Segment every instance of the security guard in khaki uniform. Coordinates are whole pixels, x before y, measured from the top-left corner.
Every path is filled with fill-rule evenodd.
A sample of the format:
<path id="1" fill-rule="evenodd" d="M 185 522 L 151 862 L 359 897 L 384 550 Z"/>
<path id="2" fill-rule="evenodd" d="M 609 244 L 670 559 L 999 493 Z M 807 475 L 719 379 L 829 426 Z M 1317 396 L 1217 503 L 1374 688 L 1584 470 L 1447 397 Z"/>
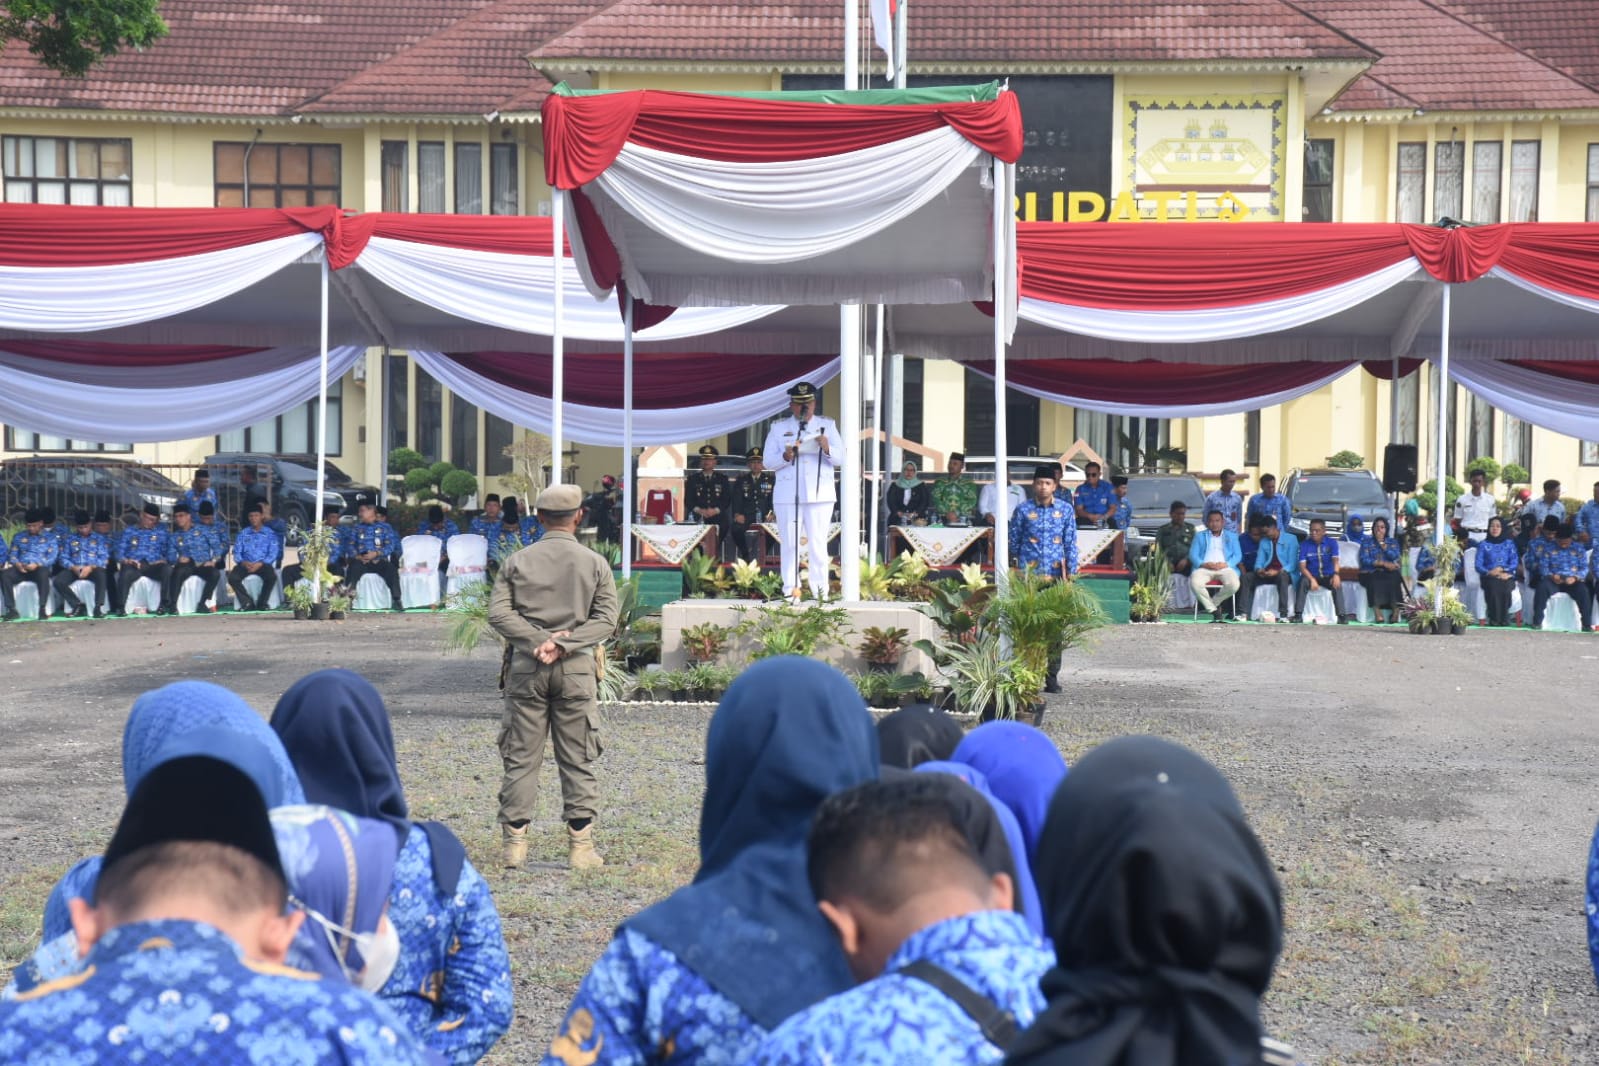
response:
<path id="1" fill-rule="evenodd" d="M 552 737 L 563 797 L 563 818 L 568 828 L 570 865 L 578 870 L 604 865 L 592 837 L 599 791 L 592 765 L 602 751 L 599 734 L 595 648 L 614 633 L 618 617 L 618 600 L 611 569 L 601 556 L 575 540 L 581 516 L 581 490 L 575 485 L 556 485 L 541 491 L 534 505 L 546 535 L 504 559 L 490 600 L 489 623 L 509 644 L 502 725 L 498 743 L 505 771 L 499 796 L 504 866 L 520 868 L 527 854 L 527 827 L 535 810 L 537 778 L 547 737 Z"/>

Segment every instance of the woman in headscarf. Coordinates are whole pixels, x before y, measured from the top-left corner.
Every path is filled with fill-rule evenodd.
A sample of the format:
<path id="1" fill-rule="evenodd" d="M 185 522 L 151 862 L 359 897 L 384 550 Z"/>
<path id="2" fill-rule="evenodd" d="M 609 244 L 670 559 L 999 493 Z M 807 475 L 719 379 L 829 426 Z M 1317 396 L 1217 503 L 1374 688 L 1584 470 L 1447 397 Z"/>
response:
<path id="1" fill-rule="evenodd" d="M 1398 622 L 1398 605 L 1401 599 L 1400 574 L 1401 545 L 1389 532 L 1389 521 L 1384 517 L 1377 517 L 1372 522 L 1370 535 L 1362 542 L 1360 550 L 1361 579 L 1367 590 L 1369 603 L 1377 623 Z M 1385 610 L 1390 615 L 1384 619 Z"/>
<path id="2" fill-rule="evenodd" d="M 988 802 L 1002 831 L 1011 856 L 1013 868 L 1005 871 L 1012 874 L 1015 887 L 1015 909 L 1026 921 L 1030 930 L 1041 939 L 1045 934 L 1044 916 L 1034 876 L 1027 860 L 1024 837 L 1015 815 L 995 794 L 987 777 L 969 765 L 956 762 L 932 761 L 919 764 L 915 772 L 944 774 L 960 779 Z"/>
<path id="3" fill-rule="evenodd" d="M 806 833 L 815 810 L 829 794 L 878 777 L 877 735 L 862 699 L 847 678 L 827 665 L 793 656 L 755 662 L 732 684 L 711 720 L 706 741 L 706 786 L 700 824 L 701 865 L 691 884 L 627 920 L 584 980 L 544 1060 L 545 1066 L 600 1063 L 719 1066 L 749 1063 L 766 1034 L 792 1014 L 853 985 L 837 936 L 818 910 L 806 873 Z"/>
<path id="4" fill-rule="evenodd" d="M 1515 544 L 1507 532 L 1504 521 L 1497 515 L 1488 519 L 1485 539 L 1477 545 L 1475 564 L 1481 583 L 1485 604 L 1486 621 L 1489 626 L 1509 626 L 1511 595 L 1515 585 L 1519 559 Z"/>
<path id="5" fill-rule="evenodd" d="M 877 728 L 881 765 L 910 771 L 923 762 L 949 759 L 960 743 L 964 734 L 961 725 L 947 713 L 926 705 L 916 705 L 895 711 L 877 721 Z"/>
<path id="6" fill-rule="evenodd" d="M 886 496 L 886 525 L 906 526 L 925 519 L 930 508 L 930 486 L 920 479 L 918 466 L 914 460 L 908 459 L 903 464 L 901 476 L 891 483 Z"/>
<path id="7" fill-rule="evenodd" d="M 1193 752 L 1156 737 L 1127 737 L 1102 745 L 1078 762 L 1052 801 L 1039 851 L 1040 888 L 1058 963 L 1040 982 L 1049 1006 L 1009 1048 L 1008 1066 L 1238 1066 L 1293 1063 L 1291 1051 L 1264 1038 L 1259 1008 L 1283 942 L 1280 892 L 1270 864 L 1228 783 L 1214 767 Z"/>
<path id="8" fill-rule="evenodd" d="M 954 751 L 951 761 L 972 767 L 983 774 L 993 795 L 1010 810 L 1018 823 L 1025 846 L 1025 856 L 1018 856 L 1018 861 L 1033 866 L 1051 800 L 1068 771 L 1067 764 L 1053 742 L 1044 732 L 1029 724 L 1013 721 L 995 721 L 982 724 L 964 737 Z"/>
<path id="9" fill-rule="evenodd" d="M 123 730 L 122 759 L 125 793 L 129 798 L 144 776 L 163 761 L 192 754 L 204 754 L 224 760 L 251 777 L 269 806 L 304 802 L 301 786 L 282 744 L 260 716 L 234 692 L 208 682 L 182 681 L 146 693 L 137 698 Z M 77 972 L 79 961 L 68 904 L 72 898 L 92 899 L 102 862 L 98 854 L 75 863 L 52 890 L 45 905 L 41 945 L 30 959 L 16 970 L 6 994 L 25 992 L 42 982 Z"/>
<path id="10" fill-rule="evenodd" d="M 466 858 L 463 846 L 447 828 L 436 822 L 412 823 L 400 781 L 389 715 L 375 687 L 349 670 L 333 669 L 312 673 L 290 687 L 279 701 L 270 720 L 300 775 L 307 800 L 387 823 L 401 844 L 389 897 L 388 919 L 399 934 L 400 961 L 379 994 L 429 1047 L 454 1064 L 477 1062 L 508 1029 L 513 1013 L 509 961 L 500 921 L 486 882 Z"/>

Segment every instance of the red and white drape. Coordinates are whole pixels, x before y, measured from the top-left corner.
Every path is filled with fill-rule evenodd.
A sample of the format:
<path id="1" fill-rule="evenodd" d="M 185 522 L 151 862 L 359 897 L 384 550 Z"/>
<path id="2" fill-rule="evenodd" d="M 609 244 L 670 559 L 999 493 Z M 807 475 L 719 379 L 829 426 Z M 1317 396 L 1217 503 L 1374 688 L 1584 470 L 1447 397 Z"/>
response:
<path id="1" fill-rule="evenodd" d="M 1316 391 L 1354 369 L 1355 363 L 1287 363 L 1258 366 L 1240 366 L 1068 359 L 1015 361 L 1007 366 L 1008 386 L 1029 395 L 1089 411 L 1149 418 L 1192 418 L 1241 413 L 1284 403 Z M 990 362 L 968 362 L 969 369 L 991 378 L 994 370 Z"/>

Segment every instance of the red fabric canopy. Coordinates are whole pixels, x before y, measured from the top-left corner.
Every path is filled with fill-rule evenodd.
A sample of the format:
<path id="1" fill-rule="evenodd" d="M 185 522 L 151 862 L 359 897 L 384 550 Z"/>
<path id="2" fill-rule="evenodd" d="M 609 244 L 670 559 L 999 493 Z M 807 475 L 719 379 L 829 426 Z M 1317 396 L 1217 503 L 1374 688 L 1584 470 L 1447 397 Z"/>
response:
<path id="1" fill-rule="evenodd" d="M 911 137 L 947 125 L 990 154 L 1010 163 L 1021 157 L 1023 134 L 1019 106 L 1013 93 L 1003 92 L 993 101 L 899 105 L 848 105 L 651 90 L 580 96 L 550 95 L 543 105 L 546 181 L 553 187 L 575 189 L 591 181 L 611 165 L 626 142 L 683 155 L 734 162 L 784 161 L 840 154 Z"/>
<path id="2" fill-rule="evenodd" d="M 337 250 L 342 210 L 332 206 L 274 209 L 246 208 L 145 208 L 23 204 L 0 204 L 0 266 L 37 267 L 78 267 L 114 265 L 199 255 L 309 232 L 319 232 Z M 336 270 L 354 260 L 329 256 Z"/>
<path id="3" fill-rule="evenodd" d="M 726 356 L 694 353 L 634 353 L 634 407 L 641 410 L 667 410 L 708 405 L 746 396 L 772 382 L 789 381 L 811 375 L 837 357 L 831 355 L 763 357 L 746 372 L 727 373 Z M 582 406 L 620 408 L 623 391 L 623 357 L 620 353 L 588 354 L 565 361 L 564 394 L 567 401 Z M 550 397 L 553 389 L 551 360 L 522 353 L 480 352 L 445 354 L 465 368 L 506 387 L 537 396 Z"/>
<path id="4" fill-rule="evenodd" d="M 1007 362 L 1006 375 L 1011 384 L 1018 387 L 1100 403 L 1143 406 L 1210 405 L 1280 393 L 1324 379 L 1339 370 L 1338 364 L 1311 362 L 1240 366 L 1081 359 L 1034 359 Z M 965 365 L 987 376 L 994 376 L 993 362 L 970 362 Z"/>

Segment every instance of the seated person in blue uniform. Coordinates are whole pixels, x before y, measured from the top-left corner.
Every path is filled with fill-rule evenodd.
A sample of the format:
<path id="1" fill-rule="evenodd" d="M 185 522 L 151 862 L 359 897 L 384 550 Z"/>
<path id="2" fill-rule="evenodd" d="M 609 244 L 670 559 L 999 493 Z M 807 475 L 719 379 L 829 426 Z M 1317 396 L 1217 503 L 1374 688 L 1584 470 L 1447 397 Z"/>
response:
<path id="1" fill-rule="evenodd" d="M 1496 515 L 1488 520 L 1485 539 L 1478 544 L 1474 561 L 1483 592 L 1486 621 L 1490 627 L 1502 627 L 1511 625 L 1509 611 L 1512 591 L 1515 585 L 1519 562 L 1514 542 L 1503 519 Z"/>
<path id="2" fill-rule="evenodd" d="M 1149 736 L 1120 738 L 1098 747 L 1079 761 L 1052 798 L 1039 851 L 1039 884 L 1057 964 L 1040 981 L 1048 1006 L 1008 1049 L 1007 1066 L 1142 1066 L 1146 1064 L 1216 1064 L 1293 1066 L 1293 1052 L 1265 1037 L 1259 1008 L 1283 945 L 1283 908 L 1273 868 L 1226 779 L 1200 756 L 1168 741 Z"/>
<path id="3" fill-rule="evenodd" d="M 41 620 L 49 617 L 49 598 L 52 569 L 59 555 L 60 545 L 56 532 L 46 527 L 45 512 L 41 509 L 30 509 L 25 514 L 25 528 L 14 536 L 0 573 L 0 603 L 4 603 L 4 619 L 13 621 L 19 617 L 16 598 L 17 585 L 24 582 L 33 583 L 38 593 L 38 616 Z"/>
<path id="4" fill-rule="evenodd" d="M 1340 549 L 1337 542 L 1326 535 L 1326 527 L 1324 519 L 1316 518 L 1309 523 L 1309 538 L 1299 546 L 1299 589 L 1294 611 L 1294 622 L 1302 621 L 1306 601 L 1311 593 L 1327 589 L 1333 597 L 1335 615 L 1339 610 L 1338 599 L 1342 584 L 1338 571 Z M 1340 615 L 1339 622 L 1346 620 Z"/>
<path id="5" fill-rule="evenodd" d="M 490 493 L 485 497 L 482 512 L 471 520 L 468 531 L 472 534 L 482 536 L 491 544 L 498 538 L 501 515 L 501 499 L 499 495 Z"/>
<path id="6" fill-rule="evenodd" d="M 426 1053 L 382 1003 L 361 990 L 283 965 L 304 913 L 287 909 L 286 879 L 264 799 L 246 771 L 211 756 L 189 754 L 161 761 L 135 788 L 105 854 L 92 900 L 72 899 L 71 920 L 85 964 L 81 972 L 40 986 L 0 1005 L 0 1058 L 8 1062 L 160 1062 L 169 1066 L 216 1066 L 223 1063 L 308 1061 L 399 1066 L 426 1062 Z"/>
<path id="7" fill-rule="evenodd" d="M 1297 538 L 1279 525 L 1275 517 L 1268 515 L 1260 519 L 1264 524 L 1255 554 L 1254 565 L 1241 577 L 1241 592 L 1243 607 L 1252 613 L 1255 591 L 1263 586 L 1276 588 L 1278 598 L 1277 621 L 1289 620 L 1293 602 L 1294 579 L 1298 572 L 1299 560 L 1299 543 Z"/>
<path id="8" fill-rule="evenodd" d="M 327 550 L 326 568 L 335 582 L 342 581 L 349 533 L 349 528 L 341 523 L 342 506 L 331 504 L 324 508 L 322 525 L 332 533 Z M 292 587 L 303 579 L 310 579 L 300 561 L 284 567 L 282 574 L 283 585 L 286 589 Z M 300 554 L 303 559 L 305 553 L 303 547 Z"/>
<path id="9" fill-rule="evenodd" d="M 1052 955 L 1011 908 L 1013 886 L 1006 874 L 988 872 L 945 783 L 918 775 L 861 785 L 830 797 L 821 807 L 809 833 L 809 875 L 818 906 L 837 931 L 852 972 L 862 984 L 815 1005 L 788 1019 L 766 1039 L 754 1061 L 771 1066 L 795 1066 L 831 1062 L 865 1066 L 911 1063 L 999 1063 L 1016 1031 L 1030 1024 L 1045 1002 L 1038 981 L 1053 963 Z"/>
<path id="10" fill-rule="evenodd" d="M 147 502 L 143 507 L 137 524 L 124 530 L 115 546 L 114 553 L 118 563 L 116 594 L 113 604 L 113 614 L 125 614 L 128 594 L 139 579 L 148 578 L 161 587 L 169 570 L 166 560 L 169 532 L 160 523 L 160 510 L 157 504 Z"/>
<path id="11" fill-rule="evenodd" d="M 376 688 L 357 673 L 331 668 L 301 678 L 283 694 L 272 714 L 271 725 L 292 760 L 308 800 L 386 824 L 400 844 L 387 893 L 387 915 L 400 944 L 399 961 L 388 978 L 374 989 L 414 1035 L 447 1062 L 464 1065 L 480 1060 L 509 1028 L 513 1011 L 509 958 L 500 919 L 487 883 L 466 857 L 462 844 L 449 829 L 437 822 L 413 821 L 399 776 L 389 715 Z"/>
<path id="12" fill-rule="evenodd" d="M 701 864 L 693 883 L 625 921 L 583 981 L 542 1063 L 552 1066 L 581 1062 L 742 1066 L 751 1062 L 765 1037 L 788 1017 L 854 985 L 836 935 L 818 910 L 806 873 L 805 831 L 818 807 L 831 793 L 878 777 L 877 735 L 871 718 L 849 679 L 825 664 L 793 656 L 755 662 L 732 684 L 710 722 L 706 742 L 706 786 L 700 823 Z"/>
<path id="13" fill-rule="evenodd" d="M 1593 624 L 1591 619 L 1592 598 L 1586 581 L 1589 570 L 1587 554 L 1583 546 L 1574 541 L 1574 525 L 1562 521 L 1557 527 L 1555 544 L 1543 557 L 1543 575 L 1536 590 L 1531 628 L 1541 627 L 1548 602 L 1554 594 L 1563 593 L 1570 596 L 1576 603 L 1580 628 L 1587 629 Z"/>
<path id="14" fill-rule="evenodd" d="M 74 531 L 64 538 L 58 561 L 62 568 L 51 581 L 60 597 L 66 617 L 85 616 L 92 612 L 95 617 L 104 617 L 106 612 L 102 604 L 107 594 L 107 566 L 109 561 L 110 543 L 104 535 L 95 531 L 88 511 L 77 511 L 74 516 Z M 88 581 L 94 586 L 93 605 L 85 605 L 71 587 L 78 581 Z"/>
<path id="15" fill-rule="evenodd" d="M 264 506 L 259 502 L 249 504 L 246 511 L 248 526 L 239 533 L 233 547 L 235 564 L 228 574 L 228 582 L 241 611 L 265 610 L 277 581 L 276 563 L 282 553 L 281 541 L 276 534 L 265 526 Z M 249 576 L 256 576 L 261 582 L 257 597 L 253 598 L 245 589 L 243 582 Z"/>
<path id="16" fill-rule="evenodd" d="M 358 520 L 347 534 L 345 580 L 352 589 L 357 589 L 362 578 L 368 574 L 375 574 L 382 579 L 390 592 L 392 610 L 400 613 L 404 611 L 394 555 L 398 550 L 398 540 L 391 526 L 379 518 L 379 509 L 369 497 L 361 495 L 358 499 Z"/>
<path id="17" fill-rule="evenodd" d="M 177 598 L 189 577 L 200 577 L 204 585 L 196 613 L 211 613 L 209 602 L 219 582 L 221 560 L 217 553 L 217 543 L 211 530 L 196 524 L 190 506 L 181 502 L 174 507 L 174 527 L 169 538 L 166 558 L 169 568 L 160 613 L 176 613 Z"/>

